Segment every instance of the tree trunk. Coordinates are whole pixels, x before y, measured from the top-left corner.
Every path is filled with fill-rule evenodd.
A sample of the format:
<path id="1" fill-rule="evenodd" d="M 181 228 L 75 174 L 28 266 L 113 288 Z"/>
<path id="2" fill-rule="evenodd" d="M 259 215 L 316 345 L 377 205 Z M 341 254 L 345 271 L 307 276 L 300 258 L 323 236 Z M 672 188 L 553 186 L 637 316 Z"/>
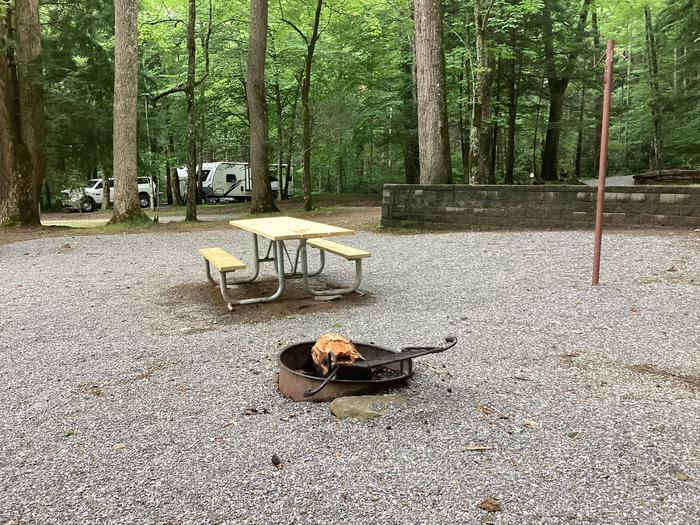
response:
<path id="1" fill-rule="evenodd" d="M 531 182 L 539 181 L 540 179 L 537 170 L 537 147 L 539 127 L 541 106 L 542 99 L 544 88 L 545 80 L 543 76 L 540 86 L 537 104 L 534 132 L 533 132 L 532 155 L 532 171 L 530 175 Z"/>
<path id="2" fill-rule="evenodd" d="M 138 195 L 137 178 L 138 174 L 137 159 L 137 107 L 138 85 L 138 39 L 137 16 L 138 12 L 136 0 L 115 0 L 115 43 L 114 88 L 113 141 L 113 170 L 115 181 L 115 194 L 113 214 L 110 223 L 142 221 L 145 217 L 141 210 Z"/>
<path id="3" fill-rule="evenodd" d="M 502 67 L 502 63 L 499 58 L 496 70 L 496 75 L 495 90 L 496 102 L 493 109 L 493 123 L 491 124 L 492 132 L 492 137 L 490 147 L 490 158 L 488 174 L 488 184 L 496 184 L 497 159 L 497 155 L 499 131 L 498 123 L 500 95 L 500 83 Z"/>
<path id="4" fill-rule="evenodd" d="M 40 225 L 39 208 L 42 187 L 46 169 L 45 143 L 46 131 L 44 108 L 41 35 L 39 19 L 39 0 L 24 0 L 16 3 L 16 30 L 19 99 L 22 139 L 28 150 L 31 162 L 31 200 L 29 213 L 32 225 Z"/>
<path id="5" fill-rule="evenodd" d="M 265 87 L 265 65 L 267 42 L 268 8 L 268 0 L 250 0 L 250 21 L 247 78 L 247 98 L 250 128 L 250 163 L 253 186 L 253 193 L 251 205 L 251 213 L 264 213 L 278 210 L 271 192 L 270 177 L 268 167 L 268 148 L 267 109 Z"/>
<path id="6" fill-rule="evenodd" d="M 647 58 L 649 73 L 649 81 L 651 93 L 651 110 L 653 129 L 653 157 L 652 157 L 654 169 L 659 172 L 663 170 L 663 159 L 662 136 L 660 108 L 660 94 L 658 78 L 658 71 L 657 50 L 651 16 L 649 7 L 645 5 L 644 10 L 645 14 L 646 36 Z"/>
<path id="7" fill-rule="evenodd" d="M 276 134 L 276 143 L 277 169 L 276 169 L 278 184 L 278 194 L 277 196 L 280 201 L 284 198 L 283 178 L 284 180 L 283 170 L 282 166 L 284 157 L 283 116 L 283 108 L 279 81 L 279 77 L 276 75 L 274 87 L 275 112 Z"/>
<path id="8" fill-rule="evenodd" d="M 102 172 L 103 188 L 103 193 L 102 210 L 107 210 L 111 208 L 110 197 L 110 183 L 109 179 L 112 178 L 112 164 L 111 159 L 107 157 L 108 153 L 107 154 L 101 150 L 98 150 L 98 158 Z"/>
<path id="9" fill-rule="evenodd" d="M 296 124 L 297 112 L 301 82 L 300 83 L 302 73 L 301 71 L 297 77 L 296 75 L 297 80 L 295 87 L 294 96 L 292 100 L 291 114 L 290 117 L 290 126 L 287 147 L 287 160 L 286 173 L 284 179 L 283 197 L 284 199 L 288 198 L 289 192 L 289 182 L 291 178 L 295 136 L 296 130 Z"/>
<path id="10" fill-rule="evenodd" d="M 176 156 L 175 155 L 174 139 L 170 128 L 168 131 L 168 144 L 167 149 L 169 158 L 173 163 L 170 173 L 170 190 L 172 194 L 173 202 L 174 206 L 183 206 L 184 202 L 180 188 L 179 174 L 175 165 Z"/>
<path id="11" fill-rule="evenodd" d="M 453 183 L 446 97 L 446 79 L 445 58 L 442 37 L 441 4 L 440 0 L 415 0 L 414 7 L 417 79 L 418 133 L 420 164 L 420 182 L 424 184 L 449 184 Z"/>
<path id="12" fill-rule="evenodd" d="M 196 211 L 198 187 L 196 163 L 196 126 L 195 103 L 195 77 L 196 57 L 195 38 L 196 0 L 188 0 L 189 10 L 187 29 L 187 39 L 188 61 L 187 77 L 185 90 L 186 100 L 186 117 L 187 125 L 186 132 L 188 177 L 187 182 L 187 204 L 185 221 L 197 221 L 197 211 Z"/>
<path id="13" fill-rule="evenodd" d="M 551 9 L 552 0 L 544 0 L 542 12 L 543 20 L 543 34 L 545 53 L 546 73 L 550 97 L 550 105 L 548 125 L 545 140 L 545 144 L 542 156 L 541 178 L 546 181 L 557 181 L 559 177 L 559 144 L 561 133 L 563 111 L 566 91 L 571 73 L 577 61 L 578 51 L 578 46 L 567 57 L 566 65 L 560 74 L 557 67 L 555 58 Z M 584 0 L 576 28 L 576 36 L 580 41 L 582 37 L 589 11 L 591 0 Z"/>
<path id="14" fill-rule="evenodd" d="M 507 153 L 506 166 L 504 181 L 505 184 L 514 184 L 515 148 L 515 134 L 517 114 L 517 104 L 518 98 L 517 96 L 516 59 L 511 59 L 509 63 L 508 90 L 508 99 L 509 97 L 508 109 Z"/>
<path id="15" fill-rule="evenodd" d="M 629 163 L 629 142 L 628 131 L 629 123 L 630 101 L 630 83 L 631 77 L 632 55 L 631 46 L 627 45 L 627 73 L 625 81 L 625 94 L 624 107 L 625 111 L 624 122 L 624 145 L 625 163 Z"/>
<path id="16" fill-rule="evenodd" d="M 404 171 L 407 184 L 418 184 L 420 179 L 418 128 L 418 118 L 416 102 L 416 76 L 414 39 L 410 38 L 410 44 L 408 48 L 408 56 L 404 57 L 402 67 L 404 75 L 404 83 L 402 93 L 402 114 L 404 125 L 404 129 L 402 133 L 402 150 L 404 162 Z"/>
<path id="17" fill-rule="evenodd" d="M 9 45 L 0 51 L 0 168 L 2 172 L 0 183 L 0 226 L 17 224 L 23 226 L 40 226 L 40 202 L 46 166 L 44 143 L 46 135 L 43 98 L 42 51 L 38 0 L 25 0 L 16 3 L 14 12 L 15 32 L 12 25 L 12 9 L 7 9 L 5 18 L 0 21 L 0 39 Z"/>
<path id="18" fill-rule="evenodd" d="M 464 83 L 465 75 L 463 71 L 466 69 L 466 61 L 463 61 L 462 68 L 457 78 L 459 91 L 458 105 L 459 121 L 459 132 L 460 146 L 461 162 L 463 182 L 468 184 L 469 180 L 469 133 L 466 127 L 465 119 L 464 88 Z"/>
<path id="19" fill-rule="evenodd" d="M 319 37 L 318 31 L 323 0 L 317 0 L 314 20 L 312 30 L 312 35 L 308 42 L 305 62 L 304 73 L 301 90 L 301 96 L 303 111 L 303 161 L 304 165 L 303 172 L 303 183 L 304 207 L 306 211 L 310 211 L 313 207 L 311 196 L 311 137 L 312 133 L 311 122 L 311 111 L 309 98 L 313 55 L 316 43 Z"/>
<path id="20" fill-rule="evenodd" d="M 598 166 L 600 155 L 600 148 L 602 124 L 603 91 L 598 86 L 602 86 L 602 82 L 596 82 L 596 88 L 594 92 L 594 98 L 595 102 L 594 111 L 594 118 L 595 124 L 594 131 L 594 135 L 592 147 L 592 167 L 591 174 L 597 175 L 598 171 Z M 593 58 L 596 62 L 604 51 L 600 44 L 600 35 L 598 25 L 597 13 L 595 7 L 591 12 L 591 26 L 593 34 L 594 54 Z M 596 80 L 602 79 L 602 76 L 595 74 Z"/>
<path id="21" fill-rule="evenodd" d="M 197 201 L 201 203 L 204 199 L 203 190 L 203 180 L 202 176 L 204 160 L 205 130 L 205 118 L 206 114 L 205 107 L 205 81 L 208 77 L 209 73 L 209 44 L 212 31 L 212 0 L 209 0 L 208 15 L 208 27 L 206 35 L 202 39 L 203 52 L 205 59 L 205 71 L 200 83 L 200 92 L 199 111 L 200 121 L 199 146 L 198 153 L 199 157 L 197 179 L 198 197 Z"/>
<path id="22" fill-rule="evenodd" d="M 577 140 L 575 162 L 575 175 L 576 179 L 581 179 L 581 159 L 582 155 L 583 133 L 584 122 L 585 106 L 585 95 L 586 89 L 584 84 L 581 90 L 581 96 L 579 108 L 579 119 Z"/>
<path id="23" fill-rule="evenodd" d="M 9 226 L 20 222 L 20 215 L 21 211 L 18 192 L 21 187 L 17 179 L 21 178 L 21 173 L 15 170 L 16 156 L 15 152 L 19 139 L 15 118 L 16 114 L 15 105 L 15 86 L 10 73 L 12 66 L 9 54 L 11 50 L 8 46 L 7 50 L 0 48 L 0 226 Z M 0 42 L 4 42 L 9 36 L 9 14 L 5 17 L 0 17 Z"/>
<path id="24" fill-rule="evenodd" d="M 472 183 L 485 184 L 489 179 L 489 162 L 492 136 L 490 123 L 491 119 L 491 96 L 492 74 L 495 62 L 494 58 L 487 41 L 489 34 L 487 14 L 482 11 L 481 0 L 474 0 L 476 63 L 477 71 L 475 86 L 473 115 L 470 137 L 470 159 Z"/>
<path id="25" fill-rule="evenodd" d="M 541 176 L 544 181 L 555 181 L 559 179 L 559 155 L 558 155 L 565 95 L 568 84 L 568 78 L 549 78 L 548 82 L 550 105 L 548 121 L 548 125 L 545 138 L 545 145 L 542 160 Z"/>

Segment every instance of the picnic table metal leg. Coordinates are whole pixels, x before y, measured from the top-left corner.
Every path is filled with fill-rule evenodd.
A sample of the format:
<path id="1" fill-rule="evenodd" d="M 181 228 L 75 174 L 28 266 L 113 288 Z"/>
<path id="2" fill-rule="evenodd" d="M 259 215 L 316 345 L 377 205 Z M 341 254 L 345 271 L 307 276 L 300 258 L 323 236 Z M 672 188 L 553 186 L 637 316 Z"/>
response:
<path id="1" fill-rule="evenodd" d="M 206 277 L 208 282 L 212 285 L 216 286 L 217 283 L 214 280 L 211 275 L 210 266 L 209 260 L 205 258 L 204 260 Z"/>
<path id="2" fill-rule="evenodd" d="M 259 244 L 257 235 L 253 233 L 253 246 L 254 252 L 252 274 L 249 276 L 226 284 L 228 285 L 247 284 L 258 278 L 260 267 Z M 216 282 L 211 278 L 208 261 L 205 259 L 207 275 L 208 280 L 211 284 L 216 285 Z"/>
<path id="3" fill-rule="evenodd" d="M 311 276 L 308 274 L 306 242 L 304 239 L 303 244 L 303 248 L 300 244 L 303 279 L 304 289 L 310 294 L 316 296 L 327 296 L 347 294 L 355 291 L 358 289 L 362 279 L 362 259 L 358 259 L 354 261 L 355 263 L 356 274 L 355 281 L 352 287 L 327 290 L 318 290 L 311 287 L 307 277 Z M 324 262 L 324 250 L 320 250 L 322 259 Z"/>
<path id="4" fill-rule="evenodd" d="M 298 270 L 300 262 L 301 246 L 301 242 L 297 248 L 294 261 L 292 262 L 289 252 L 285 245 L 285 253 L 292 269 L 291 272 L 285 273 L 287 278 L 297 278 L 303 276 L 303 272 L 299 272 Z M 321 250 L 320 255 L 320 263 L 319 267 L 315 272 L 311 273 L 306 272 L 309 277 L 313 277 L 319 275 L 324 268 L 325 264 L 325 255 Z"/>
<path id="5" fill-rule="evenodd" d="M 223 297 L 229 304 L 229 309 L 234 305 L 254 304 L 273 301 L 279 298 L 283 293 L 285 289 L 284 258 L 284 245 L 283 241 L 274 241 L 274 247 L 275 255 L 274 260 L 277 271 L 278 279 L 278 289 L 274 294 L 268 297 L 262 297 L 239 300 L 234 299 L 229 295 L 226 280 L 225 274 L 220 274 L 220 289 Z M 257 260 L 257 252 L 256 257 Z"/>

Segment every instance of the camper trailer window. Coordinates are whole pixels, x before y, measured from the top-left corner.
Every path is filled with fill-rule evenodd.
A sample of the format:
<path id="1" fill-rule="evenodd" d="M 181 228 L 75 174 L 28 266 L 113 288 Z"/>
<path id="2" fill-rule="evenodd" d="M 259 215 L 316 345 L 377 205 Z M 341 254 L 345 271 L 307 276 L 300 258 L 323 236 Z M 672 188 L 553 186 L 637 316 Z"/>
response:
<path id="1" fill-rule="evenodd" d="M 210 170 L 204 170 L 204 168 L 201 172 L 201 178 L 202 182 L 206 181 L 207 178 L 210 172 Z"/>
<path id="2" fill-rule="evenodd" d="M 227 174 L 226 177 L 226 182 L 232 182 L 230 183 L 236 182 L 236 175 L 234 174 Z"/>

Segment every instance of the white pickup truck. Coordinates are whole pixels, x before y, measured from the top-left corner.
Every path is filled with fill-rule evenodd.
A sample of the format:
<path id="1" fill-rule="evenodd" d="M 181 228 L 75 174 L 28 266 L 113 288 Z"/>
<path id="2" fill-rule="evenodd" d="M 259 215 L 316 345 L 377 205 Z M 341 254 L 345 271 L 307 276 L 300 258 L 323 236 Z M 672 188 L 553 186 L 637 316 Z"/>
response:
<path id="1" fill-rule="evenodd" d="M 103 179 L 90 179 L 85 187 L 81 189 L 66 189 L 61 191 L 61 201 L 64 208 L 76 210 L 81 210 L 84 212 L 91 212 L 102 205 L 103 197 Z M 145 208 L 149 206 L 154 193 L 156 193 L 156 185 L 147 177 L 138 177 L 138 185 L 139 199 L 141 207 Z M 114 203 L 114 180 L 109 178 L 109 195 L 110 203 Z"/>

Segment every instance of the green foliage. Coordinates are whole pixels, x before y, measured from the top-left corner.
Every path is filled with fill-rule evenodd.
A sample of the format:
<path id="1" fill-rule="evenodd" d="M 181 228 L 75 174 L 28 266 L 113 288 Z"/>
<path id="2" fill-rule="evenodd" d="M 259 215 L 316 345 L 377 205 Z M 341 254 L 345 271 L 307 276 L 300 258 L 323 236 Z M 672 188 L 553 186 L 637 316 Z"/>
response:
<path id="1" fill-rule="evenodd" d="M 403 146 L 406 136 L 415 132 L 406 103 L 411 100 L 411 17 L 409 0 L 328 0 L 323 7 L 320 38 L 314 59 L 311 98 L 314 125 L 312 190 L 316 191 L 377 192 L 383 183 L 404 181 Z M 617 40 L 609 157 L 610 173 L 636 173 L 648 169 L 651 136 L 643 9 L 644 3 L 650 3 L 659 42 L 662 121 L 667 167 L 697 167 L 700 162 L 699 132 L 700 4 L 691 0 L 634 0 L 608 3 L 596 2 L 602 46 L 608 37 Z M 113 4 L 106 0 L 86 0 L 79 3 L 47 3 L 42 6 L 49 167 L 48 178 L 53 195 L 72 180 L 84 181 L 104 170 L 111 172 L 113 52 Z M 166 168 L 185 164 L 185 104 L 182 92 L 154 101 L 155 96 L 185 82 L 187 2 L 142 0 L 140 18 L 139 168 L 142 174 L 156 177 L 164 188 Z M 506 66 L 512 60 L 516 62 L 518 105 L 515 141 L 515 183 L 527 183 L 539 164 L 548 111 L 541 16 L 544 0 L 496 0 L 490 13 L 491 45 L 501 64 L 501 78 L 494 85 L 494 115 L 489 123 L 497 123 L 501 132 L 496 153 L 498 181 L 503 178 L 508 106 Z M 249 5 L 243 0 L 218 0 L 213 2 L 209 76 L 196 89 L 198 147 L 205 160 L 248 160 L 248 132 L 245 89 Z M 583 0 L 551 0 L 557 66 L 570 74 L 560 148 L 560 166 L 569 174 L 573 173 L 578 131 L 583 130 L 582 175 L 594 176 L 596 128 L 602 92 L 602 64 L 595 65 L 603 50 L 593 48 L 590 15 L 583 39 L 572 37 Z M 307 44 L 292 26 L 307 34 L 313 17 L 313 4 L 302 0 L 270 1 L 267 68 L 270 162 L 275 163 L 280 146 L 276 131 L 281 124 L 283 162 L 291 159 L 295 173 L 301 170 L 301 104 L 296 97 Z M 447 66 L 448 100 L 455 178 L 462 181 L 459 122 L 468 130 L 471 118 L 475 60 L 473 6 L 468 0 L 444 0 L 444 37 Z M 203 46 L 208 27 L 208 1 L 201 0 L 197 12 L 197 79 L 205 75 Z M 628 76 L 623 50 L 629 48 L 633 62 Z M 280 92 L 281 120 L 276 113 L 275 88 Z M 579 120 L 579 104 L 585 87 L 584 116 Z M 571 52 L 578 51 L 579 59 L 570 63 Z M 167 147 L 170 137 L 175 147 L 171 153 Z"/>

